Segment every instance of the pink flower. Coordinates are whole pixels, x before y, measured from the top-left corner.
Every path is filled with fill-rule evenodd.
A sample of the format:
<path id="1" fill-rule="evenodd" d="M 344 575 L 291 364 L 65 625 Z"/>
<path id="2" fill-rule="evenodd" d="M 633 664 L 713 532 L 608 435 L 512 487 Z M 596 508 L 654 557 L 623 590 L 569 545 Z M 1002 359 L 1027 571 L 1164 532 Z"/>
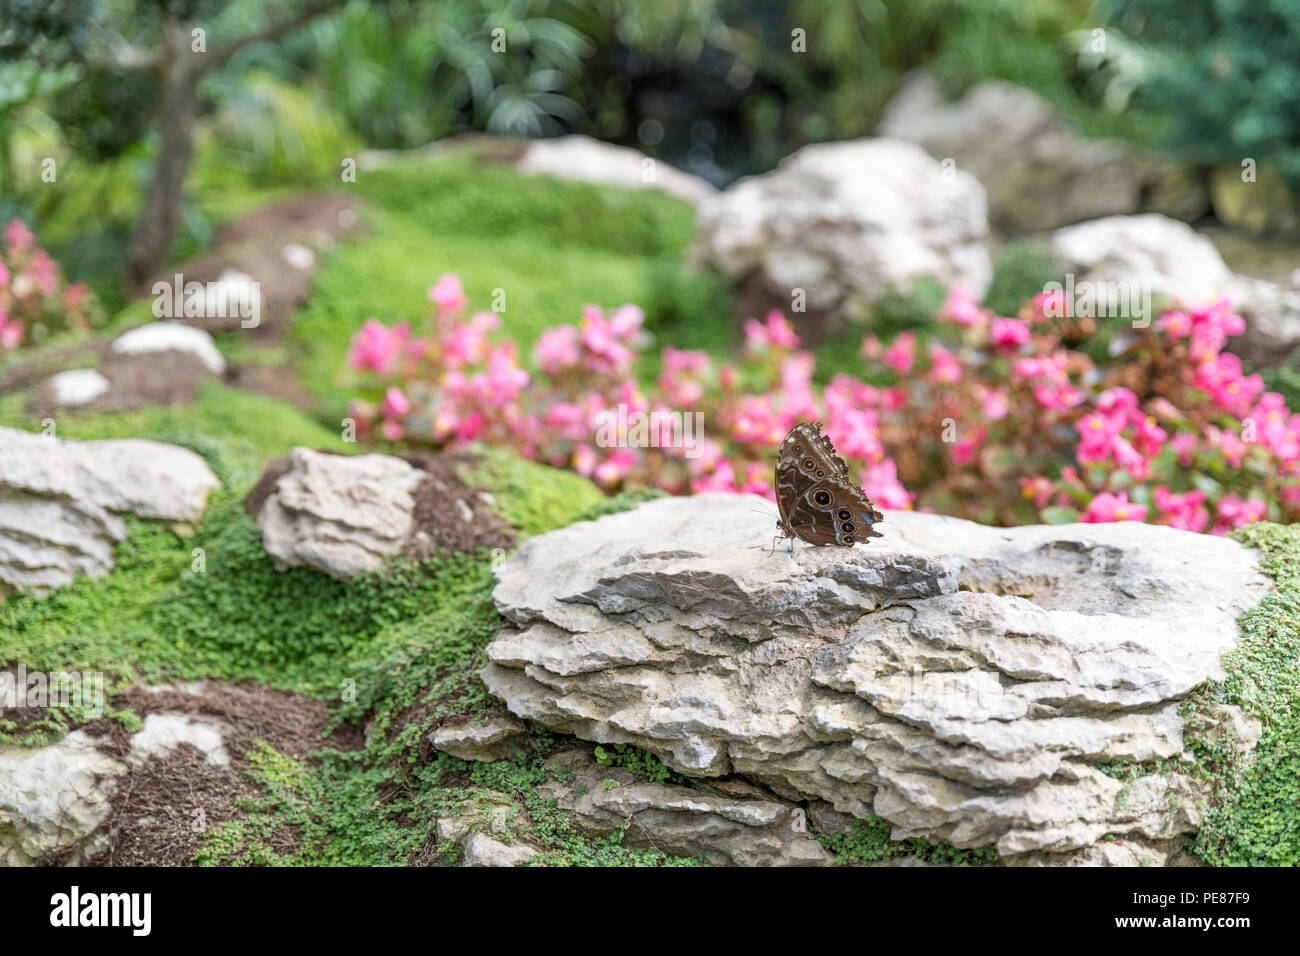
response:
<path id="1" fill-rule="evenodd" d="M 8 351 L 16 349 L 21 342 L 24 330 L 24 324 L 18 320 L 9 319 L 4 311 L 0 309 L 0 347 Z"/>
<path id="2" fill-rule="evenodd" d="M 993 388 L 981 385 L 978 389 L 981 405 L 981 410 L 985 417 L 992 421 L 1001 421 L 1009 412 L 1009 390 L 1005 386 Z"/>
<path id="3" fill-rule="evenodd" d="M 1081 520 L 1085 523 L 1105 523 L 1121 521 L 1145 521 L 1148 510 L 1145 506 L 1129 502 L 1127 492 L 1122 492 L 1118 495 L 1104 492 L 1094 496 Z"/>
<path id="4" fill-rule="evenodd" d="M 969 465 L 974 458 L 987 434 L 986 428 L 979 428 L 964 438 L 951 445 L 951 456 L 954 463 L 960 466 Z"/>
<path id="5" fill-rule="evenodd" d="M 381 426 L 381 432 L 386 439 L 395 442 L 400 440 L 404 434 L 404 428 L 400 423 L 390 419 L 385 419 Z"/>
<path id="6" fill-rule="evenodd" d="M 1040 475 L 1030 478 L 1020 478 L 1019 483 L 1024 497 L 1033 501 L 1036 506 L 1043 507 L 1050 499 L 1055 489 L 1050 479 Z"/>
<path id="7" fill-rule="evenodd" d="M 586 354 L 586 363 L 590 369 L 598 374 L 617 375 L 623 373 L 631 363 L 634 354 L 623 342 L 613 326 L 605 319 L 600 309 L 589 305 L 584 309 L 580 332 L 580 343 Z"/>
<path id="8" fill-rule="evenodd" d="M 982 317 L 978 304 L 970 293 L 963 286 L 952 286 L 948 291 L 946 299 L 940 311 L 940 317 L 957 325 L 967 327 L 981 323 Z"/>
<path id="9" fill-rule="evenodd" d="M 1191 318 L 1187 313 L 1179 311 L 1172 311 L 1164 314 L 1157 320 L 1157 327 L 1163 331 L 1171 338 L 1177 340 L 1185 337 L 1191 332 Z"/>
<path id="10" fill-rule="evenodd" d="M 724 459 L 718 463 L 712 472 L 705 474 L 698 474 L 693 477 L 691 483 L 691 489 L 693 493 L 715 492 L 724 492 L 733 493 L 738 491 L 733 467 L 730 462 Z"/>
<path id="11" fill-rule="evenodd" d="M 1205 495 L 1198 491 L 1191 491 L 1181 494 L 1172 493 L 1166 486 L 1162 485 L 1155 489 L 1154 500 L 1157 511 L 1161 513 L 1161 523 L 1186 531 L 1199 532 L 1203 531 L 1208 521 L 1208 513 L 1204 507 Z"/>
<path id="12" fill-rule="evenodd" d="M 885 458 L 879 462 L 869 466 L 861 473 L 861 486 L 869 498 L 881 508 L 903 510 L 908 510 L 912 508 L 914 498 L 898 480 L 895 462 L 890 458 Z"/>
<path id="13" fill-rule="evenodd" d="M 457 275 L 453 273 L 447 273 L 442 275 L 428 291 L 428 298 L 440 308 L 448 312 L 458 312 L 464 309 L 468 304 L 468 299 L 463 290 L 462 285 Z"/>
<path id="14" fill-rule="evenodd" d="M 386 390 L 381 409 L 385 417 L 394 419 L 406 416 L 412 410 L 412 404 L 401 389 L 395 386 L 391 386 Z"/>
<path id="15" fill-rule="evenodd" d="M 577 365 L 580 359 L 578 336 L 578 330 L 571 325 L 563 325 L 543 331 L 536 342 L 534 353 L 539 365 L 544 373 L 549 376 L 554 376 Z"/>
<path id="16" fill-rule="evenodd" d="M 931 363 L 930 379 L 934 384 L 943 385 L 955 385 L 962 380 L 963 372 L 960 364 L 951 352 L 936 343 L 930 346 Z"/>
<path id="17" fill-rule="evenodd" d="M 1226 494 L 1217 502 L 1218 519 L 1211 533 L 1223 534 L 1230 530 L 1263 520 L 1267 512 L 1267 506 L 1264 501 L 1257 499 L 1244 500 L 1235 494 Z"/>
<path id="18" fill-rule="evenodd" d="M 916 347 L 916 334 L 910 330 L 899 334 L 891 345 L 883 352 L 883 363 L 898 375 L 905 375 L 911 370 L 915 361 Z"/>
<path id="19" fill-rule="evenodd" d="M 618 308 L 610 315 L 609 324 L 614 335 L 629 343 L 636 337 L 644 320 L 644 312 L 638 307 L 631 304 L 624 304 Z"/>
<path id="20" fill-rule="evenodd" d="M 1018 319 L 1008 318 L 998 318 L 993 321 L 990 332 L 990 338 L 995 347 L 1002 352 L 1008 352 L 1017 350 L 1030 340 L 1030 329 L 1027 323 Z"/>
<path id="21" fill-rule="evenodd" d="M 801 343 L 790 324 L 779 310 L 772 310 L 767 314 L 765 325 L 752 318 L 747 319 L 743 324 L 745 339 L 748 346 L 760 349 L 772 348 L 793 349 L 798 348 Z"/>
<path id="22" fill-rule="evenodd" d="M 15 218 L 4 229 L 4 237 L 10 256 L 18 256 L 28 251 L 33 247 L 35 240 L 34 236 L 21 219 Z"/>
<path id="23" fill-rule="evenodd" d="M 352 368 L 359 370 L 373 370 L 382 375 L 389 375 L 394 371 L 409 335 L 409 328 L 404 322 L 391 329 L 373 318 L 368 318 L 354 336 L 349 349 L 348 360 Z"/>

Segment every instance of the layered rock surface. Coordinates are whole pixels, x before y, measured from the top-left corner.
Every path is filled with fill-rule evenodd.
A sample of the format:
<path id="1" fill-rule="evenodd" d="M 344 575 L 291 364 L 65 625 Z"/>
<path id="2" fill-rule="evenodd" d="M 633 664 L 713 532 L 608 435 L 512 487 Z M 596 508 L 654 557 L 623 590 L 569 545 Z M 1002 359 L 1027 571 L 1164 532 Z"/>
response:
<path id="1" fill-rule="evenodd" d="M 123 514 L 177 522 L 196 522 L 202 516 L 209 495 L 220 483 L 201 457 L 189 450 L 148 440 L 75 441 L 59 440 L 19 430 L 0 428 L 0 587 L 24 587 L 39 593 L 67 584 L 78 575 L 103 576 L 114 566 L 113 547 L 127 534 Z"/>
<path id="2" fill-rule="evenodd" d="M 532 538 L 499 568 L 494 600 L 509 625 L 489 647 L 485 684 L 517 715 L 588 740 L 640 745 L 683 774 L 701 777 L 741 774 L 786 799 L 829 804 L 837 813 L 885 818 L 897 839 L 916 836 L 966 847 L 994 845 L 1006 859 L 1105 862 L 1090 847 L 1107 834 L 1149 848 L 1160 863 L 1198 820 L 1196 784 L 1178 769 L 1185 758 L 1179 700 L 1200 683 L 1222 676 L 1220 656 L 1234 645 L 1237 617 L 1268 589 L 1251 552 L 1228 540 L 1135 523 L 998 529 L 934 515 L 891 512 L 871 546 L 768 552 L 770 522 L 753 512 L 772 506 L 750 496 L 702 495 L 655 500 L 630 511 Z M 1125 783 L 1103 770 L 1108 764 L 1162 765 Z"/>

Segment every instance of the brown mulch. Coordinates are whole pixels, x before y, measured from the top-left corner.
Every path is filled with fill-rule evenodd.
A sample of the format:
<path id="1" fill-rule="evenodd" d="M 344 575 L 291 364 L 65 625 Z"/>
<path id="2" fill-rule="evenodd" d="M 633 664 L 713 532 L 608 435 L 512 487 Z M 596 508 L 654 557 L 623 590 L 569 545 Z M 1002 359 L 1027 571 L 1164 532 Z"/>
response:
<path id="1" fill-rule="evenodd" d="M 183 282 L 215 283 L 228 268 L 246 274 L 260 284 L 261 306 L 258 327 L 243 330 L 258 340 L 271 345 L 279 341 L 290 323 L 294 309 L 307 300 L 314 269 L 300 269 L 286 262 L 282 250 L 292 242 L 312 250 L 319 260 L 321 249 L 330 247 L 341 238 L 359 233 L 357 203 L 350 197 L 334 195 L 307 195 L 260 209 L 218 228 L 210 247 L 195 258 L 165 269 L 139 293 L 150 296 L 154 281 L 173 283 L 175 274 L 181 274 Z M 238 315 L 227 317 L 200 317 L 184 319 L 188 323 L 211 332 L 240 330 L 242 321 Z"/>
<path id="2" fill-rule="evenodd" d="M 154 279 L 171 284 L 179 272 L 183 282 L 214 283 L 228 268 L 247 274 L 261 286 L 260 325 L 244 330 L 259 346 L 274 347 L 283 339 L 295 309 L 307 300 L 316 268 L 300 269 L 284 261 L 283 248 L 294 243 L 311 250 L 319 262 L 325 251 L 342 239 L 360 233 L 358 203 L 348 196 L 308 195 L 260 209 L 218 229 L 209 248 L 199 256 L 166 269 Z M 66 346 L 37 350 L 10 361 L 0 373 L 0 394 L 29 390 L 27 412 L 42 419 L 57 411 L 45 381 L 58 372 L 81 367 L 95 367 L 111 383 L 108 393 L 76 410 L 126 412 L 152 404 L 179 405 L 195 400 L 199 380 L 211 374 L 187 353 L 167 352 L 137 356 L 115 355 L 109 346 L 121 332 Z M 317 404 L 291 367 L 281 364 L 252 364 L 228 368 L 224 381 L 231 386 L 265 394 L 312 412 Z M 180 321 L 213 332 L 241 330 L 241 317 L 189 317 Z M 153 281 L 138 291 L 144 297 L 152 297 Z"/>
<path id="3" fill-rule="evenodd" d="M 514 546 L 515 536 L 512 527 L 496 514 L 481 491 L 471 488 L 462 481 L 458 473 L 463 466 L 473 467 L 479 460 L 473 453 L 459 451 L 434 454 L 414 454 L 405 456 L 405 460 L 426 473 L 414 491 L 413 530 L 400 554 L 407 557 L 426 558 L 441 550 L 452 553 L 472 553 L 479 549 L 508 549 Z M 288 470 L 287 458 L 281 457 L 270 462 L 244 500 L 244 512 L 255 515 L 259 512 L 281 476 Z"/>
<path id="4" fill-rule="evenodd" d="M 135 410 L 151 405 L 170 406 L 188 404 L 196 398 L 200 382 L 212 376 L 212 372 L 192 353 L 178 350 L 169 350 L 135 355 L 119 354 L 106 350 L 96 370 L 109 381 L 109 388 L 104 394 L 86 403 L 75 406 L 76 410 L 98 412 Z M 27 413 L 37 418 L 51 417 L 61 408 L 55 403 L 51 386 L 43 382 L 30 392 L 26 407 Z"/>
<path id="5" fill-rule="evenodd" d="M 481 491 L 471 488 L 461 480 L 458 473 L 462 466 L 474 467 L 478 457 L 466 452 L 445 452 L 435 455 L 406 455 L 410 463 L 424 470 L 426 474 L 414 492 L 414 529 L 402 552 L 407 557 L 424 558 L 439 550 L 455 553 L 471 553 L 479 549 L 508 549 L 514 546 L 515 532 L 490 506 Z"/>
<path id="6" fill-rule="evenodd" d="M 261 739 L 281 754 L 313 765 L 312 752 L 327 748 L 354 750 L 362 747 L 362 729 L 345 725 L 322 738 L 330 716 L 326 702 L 250 684 L 233 685 L 208 682 L 198 695 L 178 690 L 155 692 L 142 687 L 133 688 L 116 703 L 126 703 L 140 715 L 165 712 L 193 714 L 223 725 L 224 746 L 232 761 L 226 766 L 209 765 L 198 750 L 185 743 L 165 758 L 131 767 L 121 778 L 109 815 L 96 832 L 109 834 L 108 849 L 89 862 L 96 866 L 192 866 L 191 859 L 200 848 L 206 831 L 226 821 L 245 815 L 237 801 L 259 797 L 260 791 L 248 775 L 249 762 L 246 756 Z M 123 762 L 129 752 L 129 735 L 117 720 L 102 718 L 83 729 L 101 740 L 100 749 Z M 297 834 L 277 833 L 271 849 L 288 853 L 296 847 Z M 43 862 L 57 865 L 64 861 L 57 856 Z"/>

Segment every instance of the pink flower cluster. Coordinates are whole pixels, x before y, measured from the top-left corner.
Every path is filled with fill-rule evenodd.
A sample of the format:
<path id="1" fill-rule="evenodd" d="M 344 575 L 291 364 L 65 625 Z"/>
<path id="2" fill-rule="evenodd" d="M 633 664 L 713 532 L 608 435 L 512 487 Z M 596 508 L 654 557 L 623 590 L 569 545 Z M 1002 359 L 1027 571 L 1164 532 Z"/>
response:
<path id="1" fill-rule="evenodd" d="M 1223 347 L 1242 327 L 1227 302 L 1164 315 L 1115 367 L 1100 367 L 1065 345 L 1049 296 L 1038 296 L 1015 317 L 995 316 L 958 288 L 951 291 L 933 330 L 904 332 L 885 345 L 869 334 L 862 340 L 863 377 L 839 374 L 819 385 L 813 356 L 780 312 L 744 322 L 744 347 L 731 363 L 668 346 L 660 351 L 656 378 L 642 385 L 636 372 L 648 362 L 642 312 L 629 304 L 608 313 L 589 305 L 578 323 L 547 329 L 535 342 L 532 373 L 521 366 L 514 343 L 494 339 L 500 323 L 494 312 L 472 312 L 460 281 L 449 273 L 428 291 L 435 309 L 424 331 L 367 320 L 353 338 L 348 364 L 364 377 L 365 396 L 353 403 L 354 418 L 384 439 L 444 447 L 478 440 L 507 445 L 523 455 L 587 475 L 606 489 L 649 484 L 674 493 L 707 491 L 752 492 L 772 497 L 772 461 L 782 438 L 796 422 L 819 419 L 869 496 L 884 508 L 921 507 L 1009 525 L 1041 520 L 1148 521 L 1219 534 L 1256 520 L 1293 517 L 1300 511 L 1300 421 Z M 704 413 L 704 433 L 685 443 L 670 425 L 673 414 Z M 627 423 L 640 415 L 652 425 L 637 438 Z"/>
<path id="2" fill-rule="evenodd" d="M 56 262 L 36 242 L 35 237 L 21 219 L 14 218 L 3 230 L 4 251 L 0 256 L 0 353 L 16 349 L 25 342 L 38 341 L 56 329 L 65 328 L 87 329 L 101 317 L 85 285 L 77 283 L 64 287 L 61 272 Z"/>

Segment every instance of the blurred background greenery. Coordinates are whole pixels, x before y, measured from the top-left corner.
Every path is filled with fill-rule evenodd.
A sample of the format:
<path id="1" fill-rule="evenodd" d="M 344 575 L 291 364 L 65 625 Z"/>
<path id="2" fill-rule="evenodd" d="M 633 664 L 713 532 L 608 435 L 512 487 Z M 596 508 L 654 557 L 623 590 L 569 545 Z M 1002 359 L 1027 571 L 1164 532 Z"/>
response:
<path id="1" fill-rule="evenodd" d="M 164 136 L 158 120 L 166 71 L 132 62 L 132 57 L 165 46 L 169 28 L 201 26 L 214 57 L 194 86 L 193 162 L 179 204 L 171 260 L 203 248 L 215 225 L 282 192 L 337 183 L 340 158 L 369 148 L 411 148 L 471 130 L 528 138 L 576 131 L 639 149 L 720 185 L 769 168 L 805 143 L 867 135 L 907 73 L 924 66 L 951 96 L 990 77 L 1009 80 L 1040 93 L 1084 134 L 1117 136 L 1197 162 L 1216 163 L 1249 154 L 1272 164 L 1292 187 L 1300 183 L 1300 0 L 656 0 L 280 0 L 0 0 L 0 218 L 22 215 L 74 279 L 86 279 L 111 308 L 128 298 L 121 277 L 122 252 L 139 221 Z M 55 157 L 61 180 L 75 180 L 77 189 L 44 189 L 40 159 Z M 1106 53 L 1090 50 L 1090 30 L 1107 29 Z M 504 51 L 492 49 L 493 30 L 509 39 Z"/>

